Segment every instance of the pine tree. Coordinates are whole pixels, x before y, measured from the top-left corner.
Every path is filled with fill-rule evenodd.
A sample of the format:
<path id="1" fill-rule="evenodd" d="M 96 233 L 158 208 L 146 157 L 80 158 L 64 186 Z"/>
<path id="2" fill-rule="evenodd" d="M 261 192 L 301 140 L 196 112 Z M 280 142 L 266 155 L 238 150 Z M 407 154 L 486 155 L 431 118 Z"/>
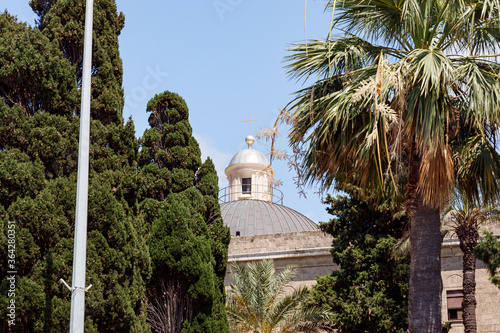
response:
<path id="1" fill-rule="evenodd" d="M 16 325 L 9 328 L 5 320 L 0 321 L 0 332 L 65 332 L 69 326 L 70 292 L 58 282 L 62 277 L 71 285 L 76 192 L 76 179 L 79 129 L 77 87 L 79 82 L 76 58 L 68 59 L 64 42 L 46 32 L 54 21 L 63 21 L 76 11 L 61 12 L 59 6 L 68 5 L 69 1 L 59 1 L 53 7 L 48 6 L 41 21 L 51 17 L 43 32 L 19 23 L 7 13 L 0 15 L 0 38 L 8 38 L 8 44 L 0 44 L 0 157 L 0 247 L 7 248 L 6 230 L 10 221 L 15 221 L 16 233 Z M 97 42 L 94 48 L 95 59 L 114 59 L 119 68 L 104 81 L 99 78 L 113 62 L 99 63 L 93 68 L 99 72 L 93 79 L 93 93 L 91 131 L 86 284 L 94 285 L 86 295 L 85 332 L 148 332 L 150 328 L 146 321 L 145 291 L 151 268 L 148 248 L 145 239 L 145 222 L 138 212 L 139 175 L 137 169 L 138 143 L 132 121 L 121 123 L 121 64 L 116 43 L 104 44 Z M 0 315 L 6 319 L 7 291 L 7 269 L 3 264 L 0 273 Z M 73 16 L 73 23 L 82 27 L 84 16 Z M 119 17 L 115 10 L 108 13 L 98 12 L 97 16 Z M 7 253 L 0 251 L 0 261 L 7 262 Z M 9 46 L 16 58 L 10 57 L 4 45 Z M 110 101 L 116 97 L 117 104 L 102 102 L 105 98 Z M 103 10 L 113 10 L 112 6 L 99 6 Z M 112 40 L 118 35 L 111 33 L 107 36 Z M 31 55 L 41 51 L 41 56 Z"/>
<path id="2" fill-rule="evenodd" d="M 330 222 L 321 224 L 321 229 L 333 236 L 332 250 L 333 262 L 340 265 L 340 269 L 317 279 L 317 285 L 313 287 L 311 305 L 328 305 L 335 314 L 333 319 L 334 327 L 340 332 L 350 332 L 354 333 L 365 332 L 406 332 L 408 327 L 407 312 L 408 306 L 407 302 L 409 273 L 409 255 L 393 256 L 393 250 L 406 222 L 406 217 L 394 219 L 388 207 L 380 206 L 376 208 L 371 204 L 354 198 L 344 197 L 333 198 L 329 196 L 324 202 L 330 204 L 328 212 L 335 216 Z"/>
<path id="3" fill-rule="evenodd" d="M 218 193 L 217 178 L 213 164 L 210 159 L 201 164 L 199 147 L 193 136 L 188 119 L 188 109 L 186 103 L 179 95 L 167 91 L 157 95 L 147 103 L 147 111 L 151 113 L 149 120 L 151 128 L 144 132 L 139 160 L 141 168 L 142 183 L 141 190 L 141 210 L 151 225 L 151 231 L 149 241 L 153 272 L 152 279 L 148 288 L 148 297 L 149 301 L 148 318 L 154 332 L 228 332 L 228 325 L 225 313 L 224 279 L 227 260 L 227 248 L 230 238 L 228 228 L 223 226 L 217 197 Z"/>

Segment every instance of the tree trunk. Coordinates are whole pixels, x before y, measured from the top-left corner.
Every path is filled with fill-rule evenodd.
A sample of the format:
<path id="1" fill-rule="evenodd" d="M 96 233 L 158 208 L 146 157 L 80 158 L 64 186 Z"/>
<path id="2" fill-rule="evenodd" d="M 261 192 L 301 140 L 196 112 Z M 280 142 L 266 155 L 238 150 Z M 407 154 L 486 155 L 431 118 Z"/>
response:
<path id="1" fill-rule="evenodd" d="M 441 241 L 439 209 L 424 205 L 423 200 L 417 189 L 419 178 L 419 172 L 421 159 L 417 152 L 414 148 L 410 160 L 410 170 L 405 207 L 407 213 L 411 218 L 410 241 L 410 253 L 411 257 L 410 270 L 409 299 L 409 333 L 442 333 L 441 310 L 442 284 L 441 275 Z"/>
<path id="2" fill-rule="evenodd" d="M 411 258 L 410 269 L 409 302 L 409 325 L 410 333 L 440 333 L 442 329 L 441 316 L 441 299 L 442 295 L 441 264 L 441 246 L 440 217 L 438 209 L 431 209 L 423 205 L 422 200 L 417 206 L 417 210 L 411 219 L 410 242 L 410 254 Z"/>
<path id="3" fill-rule="evenodd" d="M 464 333 L 477 333 L 476 310 L 475 287 L 476 287 L 475 276 L 476 259 L 473 254 L 473 251 L 477 243 L 479 236 L 477 229 L 472 227 L 467 228 L 467 226 L 462 225 L 455 229 L 460 242 L 460 247 L 463 253 L 463 293 L 464 297 L 462 305 L 463 313 Z"/>
<path id="4" fill-rule="evenodd" d="M 182 287 L 179 281 L 174 279 L 166 279 L 161 278 L 158 284 L 150 289 L 148 304 L 148 316 L 147 321 L 151 326 L 152 332 L 159 333 L 181 333 L 184 321 L 191 322 L 193 315 L 193 309 L 192 302 L 188 296 L 183 292 Z"/>

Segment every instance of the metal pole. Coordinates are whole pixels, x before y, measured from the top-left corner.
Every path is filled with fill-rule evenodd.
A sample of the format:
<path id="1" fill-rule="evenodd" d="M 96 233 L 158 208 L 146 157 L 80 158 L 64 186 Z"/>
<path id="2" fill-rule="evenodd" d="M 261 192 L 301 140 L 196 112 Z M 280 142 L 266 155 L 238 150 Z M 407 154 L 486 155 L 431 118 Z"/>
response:
<path id="1" fill-rule="evenodd" d="M 74 244 L 71 306 L 70 325 L 70 333 L 84 332 L 85 304 L 86 247 L 87 237 L 88 186 L 89 178 L 90 113 L 91 87 L 92 45 L 93 11 L 93 0 L 86 0 L 83 67 L 80 126 L 78 170 Z"/>

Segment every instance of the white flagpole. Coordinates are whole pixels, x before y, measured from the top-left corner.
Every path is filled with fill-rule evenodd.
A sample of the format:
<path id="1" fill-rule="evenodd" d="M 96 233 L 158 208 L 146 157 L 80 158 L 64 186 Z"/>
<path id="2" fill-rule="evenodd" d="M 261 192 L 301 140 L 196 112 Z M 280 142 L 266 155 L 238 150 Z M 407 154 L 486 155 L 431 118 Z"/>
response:
<path id="1" fill-rule="evenodd" d="M 85 292 L 86 260 L 87 226 L 88 196 L 89 168 L 90 122 L 91 80 L 92 52 L 93 10 L 93 0 L 86 0 L 85 28 L 84 35 L 84 45 L 83 68 L 81 105 L 80 128 L 78 164 L 75 227 L 72 285 L 70 328 L 70 333 L 84 332 L 85 308 Z"/>

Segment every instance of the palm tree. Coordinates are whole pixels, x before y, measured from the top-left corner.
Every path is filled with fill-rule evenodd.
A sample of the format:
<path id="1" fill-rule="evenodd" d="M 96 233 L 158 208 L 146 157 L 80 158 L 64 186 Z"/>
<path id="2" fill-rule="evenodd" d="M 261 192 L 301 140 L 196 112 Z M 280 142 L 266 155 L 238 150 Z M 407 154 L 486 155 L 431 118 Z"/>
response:
<path id="1" fill-rule="evenodd" d="M 478 198 L 481 193 L 487 201 L 497 192 L 500 175 L 500 157 L 495 150 L 495 131 L 500 121 L 500 68 L 494 51 L 500 40 L 499 20 L 500 0 L 467 1 L 463 0 L 330 0 L 327 5 L 335 11 L 333 25 L 342 29 L 343 35 L 296 45 L 291 48 L 292 54 L 286 59 L 290 77 L 306 80 L 312 76 L 317 81 L 300 91 L 292 102 L 293 118 L 290 141 L 295 151 L 300 151 L 298 163 L 306 181 L 319 183 L 326 189 L 337 183 L 354 185 L 385 195 L 399 196 L 405 192 L 404 207 L 411 220 L 410 240 L 411 266 L 409 305 L 409 332 L 441 332 L 440 209 L 444 207 L 456 181 L 470 198 Z"/>
<path id="2" fill-rule="evenodd" d="M 451 224 L 453 231 L 459 239 L 461 249 L 463 253 L 463 304 L 462 302 L 464 331 L 466 333 L 473 333 L 477 332 L 476 316 L 476 303 L 475 292 L 476 286 L 475 277 L 476 259 L 474 252 L 479 239 L 479 228 L 483 222 L 494 219 L 498 221 L 499 212 L 497 207 L 467 200 L 458 190 L 452 196 L 451 203 L 448 211 L 443 218 L 445 224 Z"/>
<path id="3" fill-rule="evenodd" d="M 329 326 L 327 322 L 331 315 L 327 307 L 305 307 L 303 302 L 308 295 L 309 291 L 305 286 L 297 289 L 287 286 L 291 280 L 295 277 L 296 273 L 292 268 L 286 268 L 276 275 L 273 260 L 264 260 L 251 263 L 245 266 L 233 265 L 231 272 L 234 281 L 227 294 L 227 301 L 226 310 L 232 332 L 280 333 L 293 332 L 326 332 Z"/>

